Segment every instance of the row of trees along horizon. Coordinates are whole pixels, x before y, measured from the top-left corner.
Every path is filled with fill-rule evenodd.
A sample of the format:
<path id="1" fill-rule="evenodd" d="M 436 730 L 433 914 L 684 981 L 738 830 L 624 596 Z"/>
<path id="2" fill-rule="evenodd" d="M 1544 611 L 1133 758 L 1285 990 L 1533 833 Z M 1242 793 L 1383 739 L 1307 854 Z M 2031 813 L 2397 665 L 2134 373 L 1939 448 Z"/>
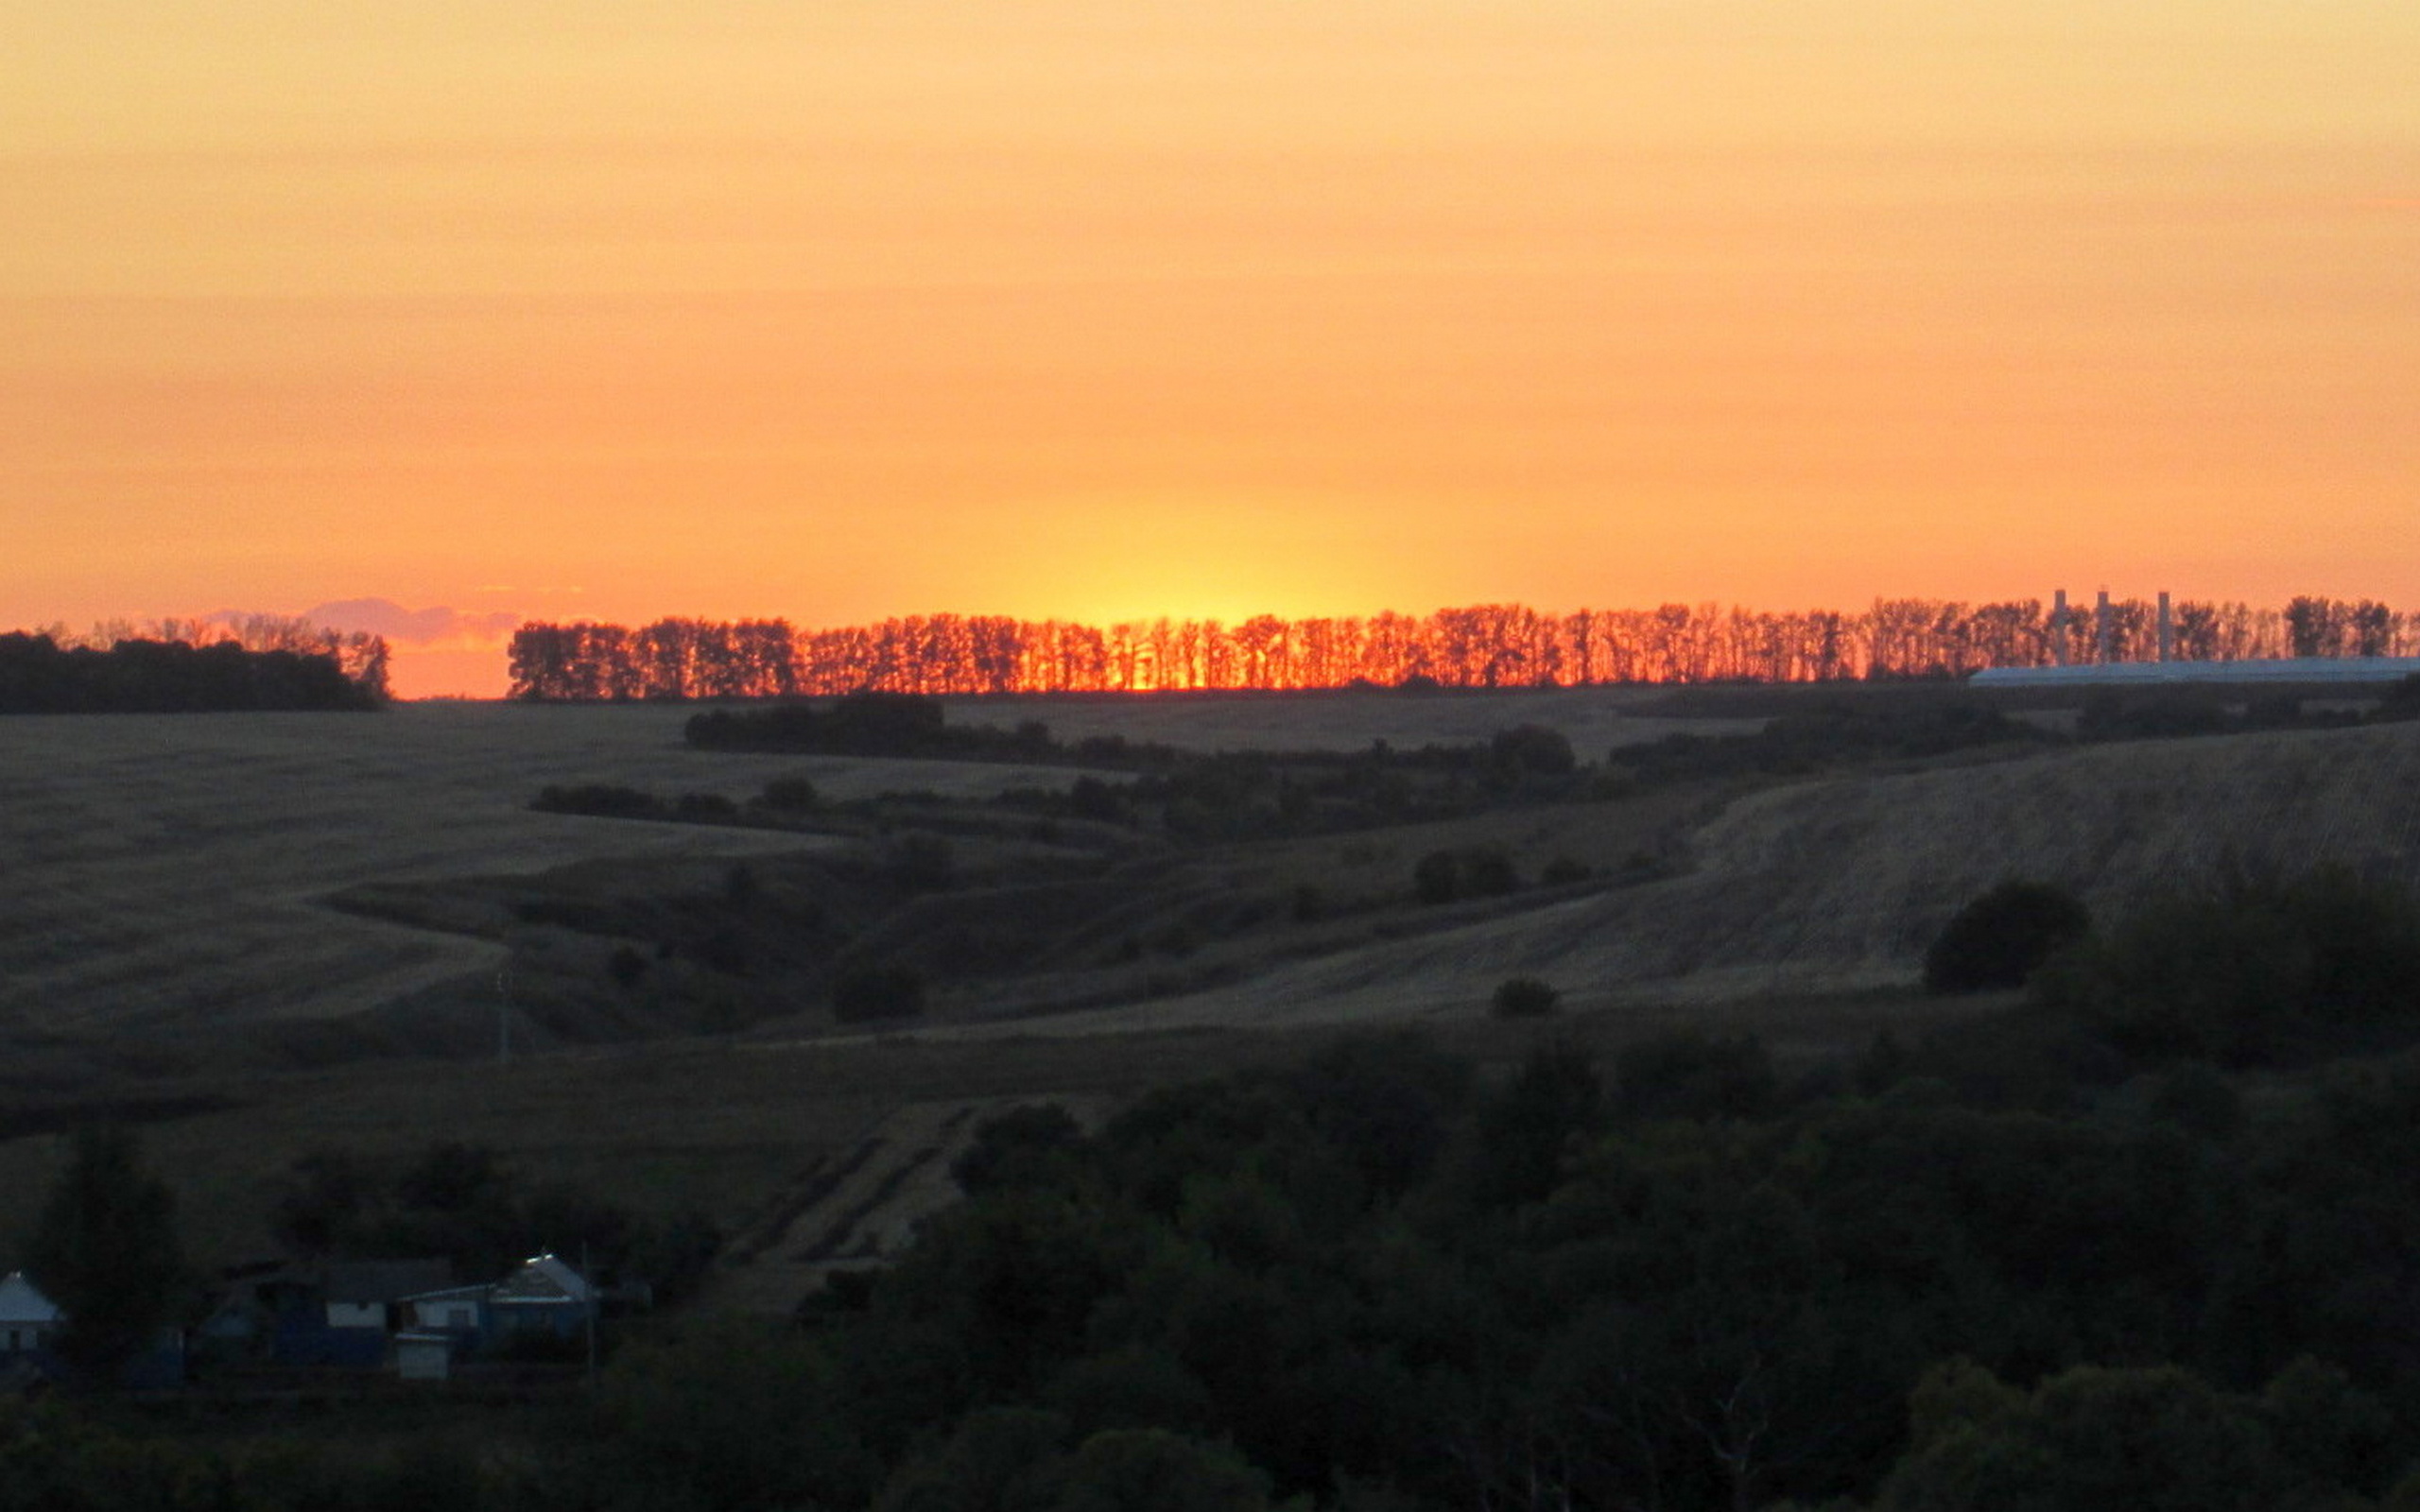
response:
<path id="1" fill-rule="evenodd" d="M 1458 688 L 1730 681 L 1789 682 L 1962 676 L 1983 668 L 2044 666 L 2066 662 L 2095 662 L 2105 632 L 2111 661 L 2146 662 L 2160 657 L 2157 607 L 2140 599 L 2111 600 L 2105 618 L 2076 609 L 2060 627 L 2042 600 L 1972 603 L 1881 598 L 1860 612 L 1757 610 L 1708 604 L 1549 614 L 1513 604 L 1442 609 L 1429 613 L 1288 619 L 1265 614 L 1236 623 L 1167 618 L 1106 625 L 943 613 L 828 628 L 796 628 L 785 620 L 663 619 L 636 629 L 606 623 L 527 623 L 510 642 L 510 697 L 542 701 L 833 696 L 865 690 L 929 695 L 1307 689 L 1431 684 Z M 2420 654 L 2420 613 L 2400 613 L 2381 602 L 2300 595 L 2280 608 L 2187 599 L 2172 606 L 2172 656 L 2195 662 Z"/>
<path id="2" fill-rule="evenodd" d="M 384 638 L 372 632 L 334 630 L 299 617 L 254 615 L 239 617 L 104 622 L 81 636 L 59 625 L 0 635 L 0 713 L 102 713 L 267 710 L 363 710 L 382 707 L 389 698 L 389 650 Z"/>

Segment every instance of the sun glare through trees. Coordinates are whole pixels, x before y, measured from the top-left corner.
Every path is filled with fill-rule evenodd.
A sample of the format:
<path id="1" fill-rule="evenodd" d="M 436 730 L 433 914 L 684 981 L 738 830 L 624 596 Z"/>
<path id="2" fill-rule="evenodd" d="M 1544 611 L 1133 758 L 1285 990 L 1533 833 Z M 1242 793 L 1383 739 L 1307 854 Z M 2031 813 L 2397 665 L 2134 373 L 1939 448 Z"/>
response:
<path id="1" fill-rule="evenodd" d="M 1766 611 L 1704 605 L 1547 613 L 1511 604 L 1443 609 L 1430 613 L 1288 619 L 1264 614 L 1235 623 L 1169 618 L 1102 625 L 942 613 L 832 628 L 800 629 L 782 620 L 722 622 L 667 617 L 639 628 L 595 623 L 525 625 L 511 640 L 511 696 L 535 700 L 832 696 L 864 690 L 928 695 L 1312 689 L 1417 683 L 1466 688 L 1732 680 L 1784 682 L 1962 675 L 1981 669 L 2093 662 L 2103 627 L 2083 612 L 2061 620 L 2038 600 L 1973 604 L 1906 598 L 1878 600 L 1862 611 Z M 2303 596 L 2279 609 L 2187 600 L 2173 607 L 2173 655 L 2191 662 L 2410 654 L 2420 645 L 2420 619 L 2379 603 Z M 2141 662 L 2160 654 L 2154 606 L 2130 598 L 2110 603 L 2106 627 L 2110 660 Z"/>

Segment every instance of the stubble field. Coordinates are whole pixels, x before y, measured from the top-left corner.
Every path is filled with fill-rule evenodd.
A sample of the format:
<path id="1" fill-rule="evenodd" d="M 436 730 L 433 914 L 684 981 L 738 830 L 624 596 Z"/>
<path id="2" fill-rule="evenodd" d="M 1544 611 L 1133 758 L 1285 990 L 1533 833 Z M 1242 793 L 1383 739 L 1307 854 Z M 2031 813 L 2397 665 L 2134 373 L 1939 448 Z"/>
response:
<path id="1" fill-rule="evenodd" d="M 546 783 L 617 783 L 670 794 L 700 791 L 742 799 L 772 776 L 802 772 L 836 798 L 868 794 L 901 780 L 876 764 L 691 752 L 680 743 L 684 711 L 656 707 L 555 708 L 441 703 L 400 706 L 381 715 L 244 714 L 16 717 L 0 722 L 0 860 L 14 884 L 0 895 L 0 1034 L 199 1032 L 261 1020 L 346 1016 L 502 959 L 493 945 L 335 912 L 319 900 L 354 884 L 530 872 L 596 856 L 729 856 L 799 847 L 800 837 L 684 825 L 635 823 L 530 811 L 529 799 Z M 992 791 L 1008 782 L 1063 783 L 1064 773 L 920 763 L 914 783 L 945 792 Z"/>
<path id="2" fill-rule="evenodd" d="M 725 857 L 809 844 L 797 835 L 532 814 L 527 800 L 541 784 L 597 782 L 744 798 L 770 777 L 802 772 L 834 798 L 910 786 L 966 795 L 1072 780 L 1068 771 L 689 752 L 675 709 L 421 705 L 376 716 L 211 716 L 12 720 L 0 725 L 0 849 L 15 884 L 0 900 L 0 1016 L 22 1136 L 0 1142 L 0 1182 L 40 1191 L 71 1120 L 113 1113 L 146 1121 L 150 1157 L 183 1194 L 197 1256 L 224 1262 L 258 1252 L 278 1172 L 315 1148 L 402 1154 L 441 1136 L 490 1143 L 533 1172 L 586 1181 L 645 1208 L 705 1207 L 738 1242 L 718 1294 L 737 1306 L 785 1307 L 830 1255 L 895 1244 L 912 1212 L 867 1204 L 870 1190 L 929 1206 L 968 1110 L 1046 1097 L 1097 1108 L 1166 1080 L 1295 1056 L 1324 1035 L 1358 1025 L 1414 1022 L 1482 1060 L 1516 1057 L 1540 1030 L 1488 1018 L 1488 992 L 1510 974 L 1546 977 L 1567 1004 L 1547 1030 L 1602 1047 L 1684 1022 L 1762 1034 L 1786 1063 L 1857 1046 L 1877 1027 L 1976 1011 L 1910 992 L 1922 944 L 1960 902 L 2013 873 L 2067 883 L 2100 908 L 2219 864 L 2298 868 L 2329 859 L 2411 878 L 2420 850 L 2420 725 L 2106 746 L 1979 765 L 1766 785 L 1721 805 L 1649 797 L 1250 849 L 1237 864 L 1308 875 L 1400 872 L 1426 846 L 1483 841 L 1613 867 L 1647 826 L 1684 834 L 1677 872 L 1656 880 L 1442 910 L 1408 932 L 1300 958 L 1271 958 L 1223 985 L 1105 1010 L 886 1036 L 804 1037 L 796 1030 L 562 1053 L 502 1065 L 405 1059 L 275 1073 L 221 1069 L 146 1080 L 142 1045 L 205 1040 L 249 1022 L 342 1018 L 496 961 L 493 945 L 334 912 L 321 897 L 364 883 L 528 872 L 603 856 Z M 1584 761 L 1618 740 L 1664 733 L 1623 695 L 959 707 L 952 720 L 1042 718 L 1065 736 L 1116 730 L 1138 740 L 1233 745 L 1218 729 L 1250 726 L 1268 747 L 1466 740 L 1527 719 L 1573 731 Z M 115 1046 L 116 1063 L 66 1062 L 44 1087 L 45 1046 Z"/>
<path id="3" fill-rule="evenodd" d="M 1571 1008 L 1620 1011 L 1652 1004 L 1779 1001 L 1910 986 L 1927 943 L 1961 904 L 2012 876 L 2067 885 L 2105 917 L 2152 890 L 2190 883 L 2221 867 L 2290 874 L 2326 863 L 2420 883 L 2420 724 L 2111 745 L 1973 766 L 1781 784 L 1742 797 L 1693 831 L 1680 876 L 1490 917 L 1463 927 L 1291 966 L 1233 987 L 1065 1022 L 1124 1028 L 1420 1019 L 1472 1013 L 1507 975 L 1536 974 L 1559 986 Z"/>

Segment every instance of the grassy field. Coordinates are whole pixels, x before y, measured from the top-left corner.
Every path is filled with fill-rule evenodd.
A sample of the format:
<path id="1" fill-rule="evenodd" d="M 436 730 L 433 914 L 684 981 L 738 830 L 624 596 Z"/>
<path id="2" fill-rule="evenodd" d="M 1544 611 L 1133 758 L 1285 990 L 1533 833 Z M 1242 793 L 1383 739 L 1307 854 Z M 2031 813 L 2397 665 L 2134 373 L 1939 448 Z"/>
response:
<path id="1" fill-rule="evenodd" d="M 534 1175 L 573 1177 L 648 1210 L 702 1206 L 750 1252 L 718 1290 L 732 1305 L 782 1308 L 813 1278 L 818 1254 L 893 1244 L 909 1215 L 946 1196 L 946 1158 L 976 1110 L 1048 1097 L 1097 1111 L 1156 1083 L 1302 1055 L 1323 1037 L 1356 1025 L 1417 1023 L 1451 1046 L 1499 1063 L 1522 1053 L 1541 1028 L 1490 1020 L 1487 996 L 1508 975 L 1541 975 L 1564 992 L 1566 1011 L 1544 1030 L 1607 1046 L 1680 1023 L 1760 1033 L 1787 1065 L 1857 1048 L 1877 1028 L 1972 1011 L 1909 992 L 1921 947 L 1958 904 L 2012 873 L 2066 882 L 2100 907 L 2221 863 L 2297 867 L 2327 859 L 2411 877 L 2420 849 L 2420 725 L 2097 747 L 1991 763 L 1736 789 L 1664 789 L 1624 801 L 1506 810 L 1437 824 L 1230 848 L 1212 858 L 1221 888 L 1270 892 L 1311 884 L 1341 899 L 1395 886 L 1427 849 L 1486 844 L 1512 853 L 1527 875 L 1558 854 L 1616 873 L 1645 847 L 1677 846 L 1658 879 L 1364 916 L 1204 950 L 1211 983 L 1112 1009 L 1022 1019 L 961 1014 L 910 1037 L 810 1035 L 806 1020 L 735 1036 L 556 1053 L 500 1065 L 405 1057 L 298 1072 L 212 1068 L 151 1053 L 259 1024 L 339 1021 L 497 962 L 492 944 L 333 912 L 318 901 L 342 887 L 527 873 L 605 857 L 721 858 L 799 847 L 800 836 L 530 813 L 527 800 L 544 783 L 605 782 L 743 798 L 773 776 L 801 772 L 836 799 L 908 786 L 962 795 L 1070 780 L 1068 771 L 689 752 L 676 709 L 427 705 L 371 717 L 249 715 L 11 720 L 0 726 L 0 836 L 18 884 L 0 902 L 0 1005 L 15 1137 L 0 1142 L 0 1183 L 37 1192 L 60 1159 L 59 1131 L 112 1111 L 143 1124 L 151 1159 L 181 1191 L 196 1256 L 218 1263 L 259 1253 L 279 1173 L 311 1149 L 404 1155 L 441 1136 L 491 1143 Z M 1449 697 L 981 704 L 957 719 L 1043 719 L 1065 736 L 1115 730 L 1147 741 L 1293 747 L 1467 740 L 1524 720 L 1564 728 L 1582 751 L 1675 728 L 1639 717 L 1634 695 L 1573 692 Z M 28 1205 L 0 1212 L 0 1262 L 13 1255 Z M 875 1149 L 839 1183 L 834 1160 Z"/>
<path id="2" fill-rule="evenodd" d="M 1460 693 L 1426 696 L 1327 692 L 1247 695 L 964 699 L 947 703 L 950 723 L 1012 728 L 1025 719 L 1040 719 L 1063 741 L 1113 734 L 1201 750 L 1354 749 L 1379 739 L 1402 750 L 1432 744 L 1480 744 L 1499 730 L 1530 722 L 1563 731 L 1583 761 L 1598 761 L 1614 747 L 1658 739 L 1676 732 L 1720 733 L 1754 730 L 1768 716 L 1761 712 L 1704 713 L 1676 711 L 1649 714 L 1667 696 L 1658 688 L 1508 689 L 1478 695 Z"/>
<path id="3" fill-rule="evenodd" d="M 269 1209 L 293 1160 L 315 1150 L 402 1159 L 442 1138 L 493 1146 L 530 1177 L 570 1179 L 647 1212 L 706 1211 L 734 1241 L 713 1299 L 719 1305 L 778 1311 L 793 1305 L 821 1272 L 800 1253 L 846 1217 L 854 1229 L 842 1250 L 861 1259 L 860 1235 L 895 1245 L 906 1218 L 945 1197 L 946 1162 L 981 1112 L 1046 1100 L 1096 1114 L 1157 1085 L 1304 1058 L 1340 1029 L 1332 1023 L 1298 1027 L 913 1037 L 782 1042 L 687 1042 L 566 1053 L 500 1064 L 406 1059 L 311 1072 L 193 1077 L 150 1090 L 218 1105 L 137 1112 L 146 1160 L 179 1193 L 182 1233 L 193 1259 L 212 1266 L 266 1253 Z M 1602 1050 L 1680 1025 L 1763 1036 L 1786 1070 L 1862 1046 L 1879 1027 L 1906 1024 L 1912 1005 L 1905 992 L 1706 1005 L 1667 1003 L 1567 1015 L 1547 1022 L 1497 1021 L 1476 1009 L 1426 1026 L 1440 1045 L 1485 1063 L 1507 1064 L 1549 1036 Z M 0 1140 L 0 1186 L 38 1193 L 55 1177 L 67 1153 L 63 1131 Z M 882 1145 L 849 1185 L 811 1206 L 786 1211 L 785 1199 L 866 1143 Z M 0 1206 L 0 1261 L 16 1255 L 35 1214 L 30 1202 Z M 904 1168 L 913 1179 L 879 1211 L 851 1211 L 858 1194 Z M 90 1096 L 55 1104 L 59 1130 L 126 1104 Z M 1936 1010 L 1963 1016 L 1990 1005 L 1970 1001 Z M 931 1132 L 955 1118 L 946 1139 Z"/>
<path id="4" fill-rule="evenodd" d="M 1053 1020 L 1058 1031 L 1450 1020 L 1478 1011 L 1495 984 L 1515 973 L 1544 977 L 1577 1009 L 1797 998 L 1911 984 L 1925 947 L 1959 905 L 2010 876 L 2060 882 L 2103 911 L 2224 865 L 2291 871 L 2328 862 L 2420 883 L 2420 725 L 2092 747 L 1984 765 L 1775 785 L 1739 798 L 1693 831 L 1680 875 L 1517 909 L 1482 909 L 1467 923 L 1278 966 L 1245 981 L 1132 1007 Z M 1618 854 L 1627 804 L 1477 820 L 1508 842 L 1553 846 L 1601 866 Z M 1389 860 L 1405 864 L 1425 843 L 1408 832 L 1388 834 Z"/>
<path id="5" fill-rule="evenodd" d="M 424 703 L 375 715 L 245 714 L 13 717 L 0 723 L 0 849 L 17 884 L 0 897 L 0 1026 L 13 1037 L 209 1028 L 268 1019 L 341 1017 L 500 961 L 500 952 L 479 941 L 338 914 L 317 904 L 330 891 L 363 883 L 534 871 L 598 855 L 718 856 L 798 847 L 796 837 L 529 812 L 528 799 L 544 783 L 609 783 L 744 798 L 772 776 L 802 772 L 833 797 L 870 794 L 901 779 L 880 764 L 695 753 L 682 746 L 680 709 Z M 946 792 L 993 791 L 1009 782 L 1063 783 L 1065 773 L 920 764 L 914 784 Z"/>
<path id="6" fill-rule="evenodd" d="M 727 829 L 646 824 L 528 811 L 528 799 L 544 784 L 606 783 L 744 799 L 773 776 L 804 774 L 833 799 L 908 786 L 959 796 L 1071 781 L 1064 769 L 701 753 L 681 744 L 682 708 L 426 703 L 371 716 L 259 714 L 14 717 L 0 725 L 0 852 L 29 884 L 0 896 L 0 1029 L 25 1043 L 58 1035 L 186 1034 L 265 1021 L 343 1018 L 475 971 L 494 972 L 503 955 L 492 943 L 328 910 L 320 900 L 352 885 L 540 871 L 596 856 L 714 857 L 797 848 L 801 840 Z M 1407 746 L 1473 739 L 1522 719 L 1551 720 L 1582 739 L 1645 738 L 1668 727 L 1617 715 L 1636 694 L 1550 691 L 1476 698 L 1301 698 L 1108 704 L 1098 700 L 985 702 L 955 711 L 967 721 L 1041 718 L 1072 735 L 1119 729 L 1140 739 L 1206 745 L 1362 746 L 1378 737 Z"/>

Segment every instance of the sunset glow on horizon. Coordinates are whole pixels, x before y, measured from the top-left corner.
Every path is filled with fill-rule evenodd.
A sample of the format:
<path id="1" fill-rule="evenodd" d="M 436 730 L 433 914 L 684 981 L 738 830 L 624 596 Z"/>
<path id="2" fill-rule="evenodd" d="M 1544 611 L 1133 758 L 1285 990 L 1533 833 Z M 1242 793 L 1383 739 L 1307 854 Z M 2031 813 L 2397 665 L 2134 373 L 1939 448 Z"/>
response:
<path id="1" fill-rule="evenodd" d="M 1181 15 L 1080 0 L 1022 6 L 379 0 L 10 6 L 0 60 L 1 627 L 372 600 L 455 611 L 398 640 L 399 692 L 500 692 L 505 621 L 781 616 L 806 627 L 944 610 L 1092 621 L 1364 613 L 1513 600 L 1547 610 L 1700 602 L 1854 608 L 1885 593 L 1983 600 L 2109 589 L 2275 603 L 2303 593 L 2420 601 L 2420 9 L 2394 0 L 1934 6 L 1841 0 L 1786 9 L 1705 0 L 1239 4 Z"/>

